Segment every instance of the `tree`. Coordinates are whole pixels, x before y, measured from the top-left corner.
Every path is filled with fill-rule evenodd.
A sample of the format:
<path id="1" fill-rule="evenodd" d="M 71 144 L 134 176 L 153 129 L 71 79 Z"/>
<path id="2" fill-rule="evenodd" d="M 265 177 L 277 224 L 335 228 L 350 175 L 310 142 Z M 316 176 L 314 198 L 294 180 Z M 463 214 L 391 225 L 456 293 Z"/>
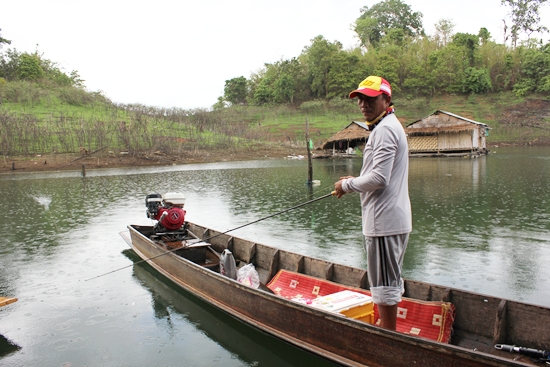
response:
<path id="1" fill-rule="evenodd" d="M 511 28 L 512 41 L 515 48 L 520 31 L 526 33 L 528 38 L 529 39 L 533 33 L 537 32 L 541 33 L 544 32 L 548 32 L 548 28 L 540 24 L 539 8 L 549 2 L 550 0 L 501 0 L 501 5 L 507 5 L 511 8 L 510 13 L 513 24 Z"/>
<path id="2" fill-rule="evenodd" d="M 219 95 L 217 102 L 211 107 L 215 110 L 221 110 L 225 108 L 226 107 L 224 97 L 220 96 Z"/>
<path id="3" fill-rule="evenodd" d="M 483 27 L 479 30 L 478 34 L 479 40 L 480 38 L 482 44 L 486 44 L 489 40 L 491 37 L 491 35 L 487 28 Z"/>
<path id="4" fill-rule="evenodd" d="M 336 40 L 334 43 L 328 41 L 322 36 L 318 36 L 311 40 L 311 46 L 305 47 L 302 53 L 302 59 L 304 60 L 307 67 L 313 97 L 322 98 L 327 98 L 329 94 L 328 76 L 334 61 L 334 58 L 342 48 L 342 44 Z"/>
<path id="5" fill-rule="evenodd" d="M 41 78 L 45 74 L 43 69 L 41 65 L 41 61 L 40 57 L 37 53 L 31 54 L 26 53 L 22 53 L 20 56 L 18 68 L 18 78 L 25 80 L 35 80 Z"/>
<path id="6" fill-rule="evenodd" d="M 247 79 L 243 76 L 235 78 L 225 81 L 224 94 L 224 99 L 234 105 L 243 104 L 246 102 L 247 92 Z"/>
<path id="7" fill-rule="evenodd" d="M 463 92 L 468 93 L 473 93 L 477 94 L 481 93 L 485 93 L 491 90 L 492 86 L 490 76 L 488 70 L 484 68 L 480 69 L 469 67 L 464 72 L 464 77 Z"/>
<path id="8" fill-rule="evenodd" d="M 3 44 L 9 44 L 7 45 L 11 44 L 11 41 L 6 39 L 5 39 L 0 35 L 0 49 L 2 48 Z M 0 31 L 1 33 L 1 28 Z"/>
<path id="9" fill-rule="evenodd" d="M 431 53 L 429 59 L 429 66 L 431 70 L 431 74 L 434 81 L 434 85 L 437 89 L 445 91 L 449 93 L 461 93 L 463 88 L 464 71 L 468 66 L 467 50 L 463 47 L 454 44 L 450 44 L 449 46 Z"/>
<path id="10" fill-rule="evenodd" d="M 348 52 L 341 50 L 334 57 L 332 61 L 332 67 L 329 72 L 327 77 L 328 91 L 327 98 L 331 99 L 336 98 L 347 98 L 350 91 L 355 89 L 361 80 L 362 81 L 368 74 L 368 70 L 365 64 L 360 58 L 360 54 Z"/>
<path id="11" fill-rule="evenodd" d="M 435 37 L 436 42 L 439 47 L 445 47 L 450 41 L 453 35 L 453 31 L 456 24 L 449 19 L 440 19 L 435 25 L 436 32 Z"/>
<path id="12" fill-rule="evenodd" d="M 453 36 L 452 41 L 453 44 L 460 47 L 464 47 L 467 51 L 468 58 L 470 67 L 476 65 L 476 59 L 477 51 L 479 47 L 479 38 L 474 35 L 466 33 L 458 33 Z"/>
<path id="13" fill-rule="evenodd" d="M 361 9 L 361 16 L 356 20 L 354 29 L 361 41 L 362 46 L 367 47 L 371 46 L 376 47 L 382 38 L 392 29 L 402 29 L 405 36 L 414 37 L 424 35 L 424 30 L 422 24 L 422 13 L 418 12 L 413 12 L 410 6 L 399 0 L 385 0 L 370 7 L 366 6 Z"/>
<path id="14" fill-rule="evenodd" d="M 296 57 L 289 60 L 281 60 L 271 64 L 265 64 L 265 68 L 261 72 L 253 74 L 250 81 L 252 97 L 253 102 L 258 105 L 274 103 L 294 103 L 296 95 L 303 97 L 304 93 L 304 88 L 309 89 L 306 83 L 306 73 L 304 67 Z"/>
<path id="15" fill-rule="evenodd" d="M 399 58 L 398 58 L 400 65 L 399 73 L 401 86 L 404 91 L 418 95 L 422 95 L 429 96 L 433 95 L 435 89 L 434 85 L 435 81 L 428 63 L 430 54 L 435 51 L 438 47 L 435 41 L 425 37 L 417 42 L 411 43 L 407 45 Z"/>
<path id="16" fill-rule="evenodd" d="M 519 96 L 523 96 L 530 92 L 548 92 L 550 83 L 550 43 L 540 48 L 533 48 L 525 49 L 517 82 L 514 86 L 514 92 Z"/>
<path id="17" fill-rule="evenodd" d="M 294 103 L 294 100 L 297 94 L 300 94 L 300 90 L 306 89 L 306 72 L 304 67 L 296 57 L 288 60 L 281 60 L 272 65 L 274 77 L 273 78 L 273 95 L 275 103 Z"/>

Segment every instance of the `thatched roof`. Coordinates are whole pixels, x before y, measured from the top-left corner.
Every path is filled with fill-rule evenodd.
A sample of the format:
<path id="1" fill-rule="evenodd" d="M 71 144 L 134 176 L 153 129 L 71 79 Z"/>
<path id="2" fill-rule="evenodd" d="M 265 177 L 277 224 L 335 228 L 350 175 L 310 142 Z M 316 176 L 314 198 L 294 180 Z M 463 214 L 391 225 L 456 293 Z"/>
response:
<path id="1" fill-rule="evenodd" d="M 321 145 L 320 149 L 328 149 L 332 148 L 333 143 L 336 142 L 343 141 L 362 140 L 366 141 L 371 133 L 367 128 L 366 124 L 361 122 L 352 121 L 348 126 L 338 132 Z"/>
<path id="2" fill-rule="evenodd" d="M 446 111 L 438 110 L 433 113 L 421 119 L 415 121 L 411 123 L 406 126 L 406 131 L 410 131 L 408 129 L 423 129 L 435 127 L 436 128 L 442 128 L 445 130 L 449 129 L 450 130 L 456 126 L 471 126 L 475 128 L 483 127 L 487 129 L 491 128 L 486 124 L 463 117 Z M 438 116 L 443 115 L 445 116 Z"/>
<path id="3" fill-rule="evenodd" d="M 430 135 L 434 135 L 442 132 L 449 133 L 459 133 L 463 131 L 475 130 L 479 128 L 478 126 L 470 124 L 466 125 L 460 125 L 440 127 L 433 127 L 415 128 L 411 128 L 407 127 L 405 130 L 407 135 L 409 136 Z"/>

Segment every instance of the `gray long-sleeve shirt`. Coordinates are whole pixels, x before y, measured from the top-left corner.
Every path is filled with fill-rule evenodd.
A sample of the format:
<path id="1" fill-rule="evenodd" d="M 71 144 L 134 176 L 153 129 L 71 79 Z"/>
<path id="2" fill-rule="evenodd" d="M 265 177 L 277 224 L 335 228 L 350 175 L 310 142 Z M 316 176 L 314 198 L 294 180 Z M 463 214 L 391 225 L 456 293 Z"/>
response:
<path id="1" fill-rule="evenodd" d="M 363 235 L 370 237 L 378 237 L 409 233 L 412 231 L 412 217 L 408 186 L 408 180 L 409 162 L 407 137 L 401 124 L 394 114 L 390 114 L 382 119 L 370 135 L 364 150 L 363 166 L 359 177 L 347 179 L 342 182 L 342 189 L 346 192 L 359 192 L 361 201 Z"/>

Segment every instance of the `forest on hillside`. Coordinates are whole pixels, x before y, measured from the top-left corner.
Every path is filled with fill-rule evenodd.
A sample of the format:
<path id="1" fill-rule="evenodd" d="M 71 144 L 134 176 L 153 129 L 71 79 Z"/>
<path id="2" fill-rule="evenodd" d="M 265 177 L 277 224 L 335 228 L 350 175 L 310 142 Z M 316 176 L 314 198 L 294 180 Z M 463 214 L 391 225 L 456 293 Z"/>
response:
<path id="1" fill-rule="evenodd" d="M 513 24 L 504 24 L 504 38 L 501 44 L 495 40 L 486 28 L 481 28 L 477 34 L 454 33 L 454 23 L 449 19 L 440 19 L 435 26 L 436 34 L 427 36 L 422 21 L 422 15 L 400 0 L 384 0 L 370 7 L 366 6 L 361 9 L 361 16 L 354 21 L 354 30 L 361 42 L 360 47 L 345 51 L 340 42 L 328 40 L 321 35 L 314 37 L 298 56 L 266 64 L 248 78 L 241 76 L 225 81 L 224 95 L 220 96 L 215 108 L 222 108 L 228 105 L 251 105 L 298 104 L 316 99 L 332 100 L 346 97 L 366 75 L 381 75 L 390 82 L 395 93 L 400 96 L 417 95 L 429 97 L 439 93 L 458 94 L 481 94 L 495 92 L 513 91 L 517 97 L 521 97 L 534 93 L 550 96 L 550 43 L 545 44 L 538 37 L 549 30 L 540 23 L 539 8 L 547 4 L 549 0 L 502 0 L 502 5 L 508 6 Z"/>

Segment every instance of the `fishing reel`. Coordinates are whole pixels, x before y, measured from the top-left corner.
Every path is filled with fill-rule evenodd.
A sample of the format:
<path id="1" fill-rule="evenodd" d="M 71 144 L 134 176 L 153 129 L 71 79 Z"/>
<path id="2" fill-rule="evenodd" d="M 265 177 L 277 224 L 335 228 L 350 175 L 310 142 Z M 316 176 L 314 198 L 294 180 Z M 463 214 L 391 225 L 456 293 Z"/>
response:
<path id="1" fill-rule="evenodd" d="M 145 200 L 146 210 L 146 214 L 148 218 L 156 220 L 155 232 L 162 232 L 183 230 L 185 222 L 185 216 L 186 212 L 183 208 L 185 201 L 184 195 L 180 193 L 170 192 L 163 195 L 157 194 L 156 193 L 147 195 Z"/>

